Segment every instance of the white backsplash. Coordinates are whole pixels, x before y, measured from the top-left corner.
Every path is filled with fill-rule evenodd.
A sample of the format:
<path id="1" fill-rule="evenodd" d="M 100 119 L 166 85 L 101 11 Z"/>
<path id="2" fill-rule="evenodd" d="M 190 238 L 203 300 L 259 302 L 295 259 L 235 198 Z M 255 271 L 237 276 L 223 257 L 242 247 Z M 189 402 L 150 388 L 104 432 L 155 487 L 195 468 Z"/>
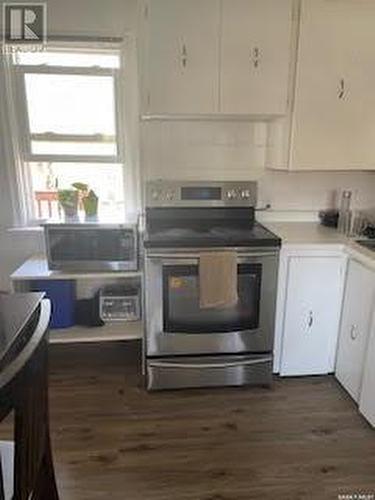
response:
<path id="1" fill-rule="evenodd" d="M 259 180 L 259 187 L 258 204 L 271 203 L 273 210 L 282 211 L 315 211 L 325 208 L 332 208 L 339 205 L 339 198 L 342 190 L 349 189 L 353 191 L 352 207 L 356 209 L 375 206 L 375 172 L 287 172 L 267 170 Z"/>
<path id="2" fill-rule="evenodd" d="M 142 161 L 145 179 L 168 178 L 199 180 L 207 179 L 228 180 L 243 180 L 259 176 L 263 168 L 265 159 L 267 135 L 265 123 L 205 121 L 166 121 L 162 122 L 143 122 L 142 127 Z"/>
<path id="3" fill-rule="evenodd" d="M 273 211 L 284 212 L 286 220 L 294 216 L 285 212 L 296 212 L 296 219 L 304 219 L 303 212 L 315 213 L 319 210 L 333 206 L 335 196 L 343 189 L 353 189 L 353 208 L 359 208 L 375 206 L 375 172 L 289 172 L 264 169 L 267 149 L 267 125 L 263 122 L 217 121 L 151 121 L 142 123 L 142 156 L 143 174 L 145 179 L 167 178 L 194 180 L 259 180 L 258 206 L 262 206 L 270 202 Z"/>

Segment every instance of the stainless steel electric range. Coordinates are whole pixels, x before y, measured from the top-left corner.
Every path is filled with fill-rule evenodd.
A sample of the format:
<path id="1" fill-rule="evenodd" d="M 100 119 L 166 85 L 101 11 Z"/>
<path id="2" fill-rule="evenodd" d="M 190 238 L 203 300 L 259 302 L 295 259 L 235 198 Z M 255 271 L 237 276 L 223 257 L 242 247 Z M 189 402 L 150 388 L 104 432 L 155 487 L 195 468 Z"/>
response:
<path id="1" fill-rule="evenodd" d="M 274 324 L 280 239 L 254 220 L 258 186 L 252 182 L 185 182 L 155 181 L 147 184 L 146 191 L 145 274 L 145 302 L 146 324 L 145 359 L 148 389 L 157 389 L 251 384 L 270 384 L 272 379 Z M 199 298 L 199 260 L 201 252 L 213 252 L 224 249 L 235 250 L 237 258 L 238 303 L 232 307 L 201 309 Z"/>

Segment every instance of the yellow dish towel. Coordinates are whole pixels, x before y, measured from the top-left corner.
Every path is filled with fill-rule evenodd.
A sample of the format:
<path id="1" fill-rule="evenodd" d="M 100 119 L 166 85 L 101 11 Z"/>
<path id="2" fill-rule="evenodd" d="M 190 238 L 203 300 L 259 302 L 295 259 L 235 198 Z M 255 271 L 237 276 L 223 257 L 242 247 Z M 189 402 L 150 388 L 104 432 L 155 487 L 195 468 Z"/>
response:
<path id="1" fill-rule="evenodd" d="M 199 276 L 200 298 L 200 308 L 224 308 L 234 306 L 238 301 L 238 293 L 237 288 L 238 284 L 237 275 L 237 256 L 236 252 L 228 251 L 214 251 L 210 252 L 201 252 L 199 258 Z"/>

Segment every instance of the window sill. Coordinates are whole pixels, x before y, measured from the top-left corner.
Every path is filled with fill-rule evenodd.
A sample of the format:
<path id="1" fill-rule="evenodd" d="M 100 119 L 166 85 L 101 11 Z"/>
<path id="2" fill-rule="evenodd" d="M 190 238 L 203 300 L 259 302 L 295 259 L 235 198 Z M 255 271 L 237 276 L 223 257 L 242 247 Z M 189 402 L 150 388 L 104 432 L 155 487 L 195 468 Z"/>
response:
<path id="1" fill-rule="evenodd" d="M 43 227 L 39 226 L 20 226 L 16 227 L 11 227 L 7 228 L 7 232 L 9 233 L 18 234 L 36 234 L 43 233 Z"/>

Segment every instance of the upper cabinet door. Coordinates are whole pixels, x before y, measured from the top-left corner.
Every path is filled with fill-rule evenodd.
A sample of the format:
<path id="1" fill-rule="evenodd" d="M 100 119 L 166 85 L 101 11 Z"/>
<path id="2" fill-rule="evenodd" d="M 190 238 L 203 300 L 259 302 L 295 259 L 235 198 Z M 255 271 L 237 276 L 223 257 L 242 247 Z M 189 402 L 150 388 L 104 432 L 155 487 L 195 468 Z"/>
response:
<path id="1" fill-rule="evenodd" d="M 220 109 L 221 113 L 236 114 L 281 115 L 286 114 L 288 91 L 288 83 L 291 48 L 292 0 L 222 0 L 221 68 L 220 103 Z"/>
<path id="2" fill-rule="evenodd" d="M 146 72 L 143 96 L 143 107 L 146 114 L 205 114 L 217 112 L 218 92 L 219 30 L 220 14 L 220 0 L 150 0 L 145 6 L 144 12 L 146 41 L 145 46 L 145 63 L 142 69 Z"/>
<path id="3" fill-rule="evenodd" d="M 373 112 L 375 101 L 373 89 L 375 84 L 375 2 L 371 0 L 354 1 L 350 0 L 302 0 L 301 14 L 292 136 L 290 168 L 299 170 L 372 169 L 375 165 L 375 152 L 373 145 L 375 139 L 375 121 Z"/>

